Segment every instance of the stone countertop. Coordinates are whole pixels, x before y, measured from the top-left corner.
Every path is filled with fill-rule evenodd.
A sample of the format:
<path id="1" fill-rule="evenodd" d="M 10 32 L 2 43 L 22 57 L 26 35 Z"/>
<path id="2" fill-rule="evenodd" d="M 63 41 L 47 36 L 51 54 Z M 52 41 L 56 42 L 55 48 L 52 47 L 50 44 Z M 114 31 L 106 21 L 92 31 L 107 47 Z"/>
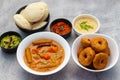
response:
<path id="1" fill-rule="evenodd" d="M 108 35 L 116 40 L 119 46 L 119 50 L 120 48 L 120 25 L 120 0 L 42 0 L 44 1 L 49 5 L 50 13 L 50 22 L 57 18 L 65 18 L 72 22 L 73 18 L 78 15 L 81 14 L 85 13 L 86 14 L 91 14 L 95 16 L 100 20 L 101 26 L 99 33 L 102 33 Z M 7 54 L 1 51 L 1 48 L 0 51 L 0 80 L 119 80 L 120 78 L 120 59 L 117 63 L 113 68 L 107 71 L 98 73 L 94 73 L 86 71 L 81 68 L 78 67 L 73 60 L 72 57 L 66 67 L 60 71 L 52 75 L 46 76 L 36 76 L 29 73 L 23 70 L 18 63 L 16 57 L 16 53 L 11 54 Z M 13 16 L 19 8 L 27 4 L 38 1 L 40 0 L 0 0 L 0 35 L 5 32 L 8 31 L 15 31 L 19 32 L 22 36 L 23 38 L 27 36 L 27 35 L 18 29 L 15 24 L 13 20 Z M 75 38 L 77 37 L 73 31 L 71 37 L 67 39 L 67 40 L 71 46 Z M 47 31 L 49 31 L 49 24 L 46 30 Z"/>

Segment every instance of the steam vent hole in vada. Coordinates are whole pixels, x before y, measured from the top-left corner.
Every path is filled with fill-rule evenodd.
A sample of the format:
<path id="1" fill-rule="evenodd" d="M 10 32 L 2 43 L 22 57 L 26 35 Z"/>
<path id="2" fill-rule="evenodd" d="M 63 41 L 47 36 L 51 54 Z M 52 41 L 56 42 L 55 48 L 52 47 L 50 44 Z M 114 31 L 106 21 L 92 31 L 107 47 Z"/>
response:
<path id="1" fill-rule="evenodd" d="M 109 59 L 110 54 L 110 50 L 109 45 L 106 39 L 100 36 L 97 36 L 90 39 L 88 38 L 83 37 L 85 38 L 81 38 L 80 42 L 81 44 L 77 52 L 78 58 L 79 63 L 84 66 L 91 69 L 99 70 L 104 69 L 107 65 L 109 61 L 108 59 Z"/>

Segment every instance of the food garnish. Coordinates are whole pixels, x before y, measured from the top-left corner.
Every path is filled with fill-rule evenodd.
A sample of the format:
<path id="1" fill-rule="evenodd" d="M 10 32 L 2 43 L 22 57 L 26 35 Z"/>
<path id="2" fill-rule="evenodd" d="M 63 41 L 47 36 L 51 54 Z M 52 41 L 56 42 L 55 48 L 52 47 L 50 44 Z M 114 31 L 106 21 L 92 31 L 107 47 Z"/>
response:
<path id="1" fill-rule="evenodd" d="M 84 21 L 80 23 L 81 30 L 82 29 L 83 29 L 87 31 L 90 29 L 94 29 L 93 28 L 92 26 L 87 24 L 87 21 Z"/>

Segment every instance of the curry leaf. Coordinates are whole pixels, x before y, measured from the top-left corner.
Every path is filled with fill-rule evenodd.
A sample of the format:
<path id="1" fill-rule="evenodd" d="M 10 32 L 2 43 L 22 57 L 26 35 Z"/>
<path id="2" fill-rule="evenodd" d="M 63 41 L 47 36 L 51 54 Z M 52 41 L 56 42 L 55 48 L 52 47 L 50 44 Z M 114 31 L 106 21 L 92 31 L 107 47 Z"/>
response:
<path id="1" fill-rule="evenodd" d="M 94 29 L 93 28 L 91 25 L 87 25 L 87 21 L 84 21 L 80 23 L 81 30 L 82 29 L 83 29 L 87 31 L 90 29 Z"/>

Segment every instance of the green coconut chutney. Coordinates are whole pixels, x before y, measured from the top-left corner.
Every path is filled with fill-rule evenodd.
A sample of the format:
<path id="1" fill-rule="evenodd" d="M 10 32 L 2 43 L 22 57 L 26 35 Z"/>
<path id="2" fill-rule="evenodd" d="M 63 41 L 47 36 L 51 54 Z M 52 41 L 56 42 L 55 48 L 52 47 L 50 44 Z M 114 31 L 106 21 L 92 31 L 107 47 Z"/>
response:
<path id="1" fill-rule="evenodd" d="M 8 35 L 4 37 L 3 37 L 0 43 L 0 46 L 6 49 L 10 49 L 15 47 L 18 46 L 21 40 L 21 38 L 15 35 Z"/>

